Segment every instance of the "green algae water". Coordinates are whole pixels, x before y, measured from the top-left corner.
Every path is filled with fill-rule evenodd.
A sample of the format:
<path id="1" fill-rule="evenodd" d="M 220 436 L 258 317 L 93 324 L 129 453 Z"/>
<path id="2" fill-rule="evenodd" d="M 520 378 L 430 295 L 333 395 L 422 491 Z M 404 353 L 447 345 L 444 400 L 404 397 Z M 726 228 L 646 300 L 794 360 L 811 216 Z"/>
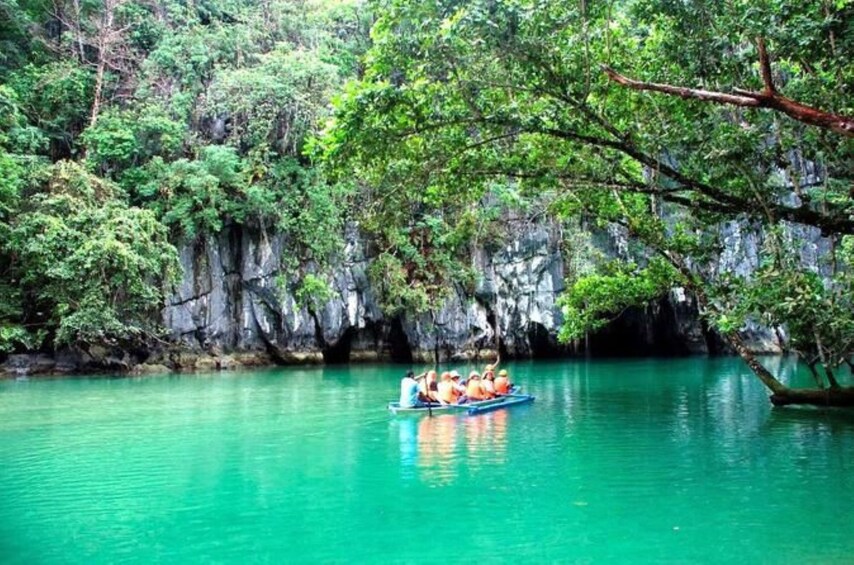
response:
<path id="1" fill-rule="evenodd" d="M 213 562 L 678 562 L 851 563 L 854 553 L 854 415 L 841 411 L 771 408 L 760 386 L 736 359 L 518 363 L 507 365 L 516 381 L 538 397 L 535 403 L 475 416 L 393 417 L 384 407 L 396 394 L 403 366 L 353 366 L 202 375 L 14 381 L 0 382 L 0 563 Z"/>

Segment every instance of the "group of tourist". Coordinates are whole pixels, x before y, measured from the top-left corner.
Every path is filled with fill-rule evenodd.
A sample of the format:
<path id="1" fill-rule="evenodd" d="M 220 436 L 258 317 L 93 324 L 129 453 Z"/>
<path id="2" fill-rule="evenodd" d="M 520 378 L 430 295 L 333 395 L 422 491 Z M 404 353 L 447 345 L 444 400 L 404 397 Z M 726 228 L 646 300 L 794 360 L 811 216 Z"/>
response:
<path id="1" fill-rule="evenodd" d="M 499 362 L 485 366 L 482 376 L 478 371 L 472 371 L 466 380 L 456 370 L 443 372 L 440 377 L 436 371 L 432 370 L 416 375 L 410 370 L 401 381 L 400 398 L 399 405 L 403 408 L 415 407 L 429 403 L 444 405 L 455 404 L 492 399 L 502 395 L 510 394 L 512 386 L 506 370 L 501 370 L 496 377 L 495 370 Z"/>

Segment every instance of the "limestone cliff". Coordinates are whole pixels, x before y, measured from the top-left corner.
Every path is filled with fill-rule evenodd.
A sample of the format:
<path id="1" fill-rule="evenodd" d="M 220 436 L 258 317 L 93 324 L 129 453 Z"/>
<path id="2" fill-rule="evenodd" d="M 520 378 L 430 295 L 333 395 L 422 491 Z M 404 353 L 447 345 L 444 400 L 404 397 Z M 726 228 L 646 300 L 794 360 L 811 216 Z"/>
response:
<path id="1" fill-rule="evenodd" d="M 435 314 L 387 316 L 382 313 L 366 271 L 371 260 L 366 243 L 353 228 L 348 231 L 340 263 L 333 268 L 332 298 L 315 312 L 299 304 L 290 289 L 294 285 L 280 268 L 288 243 L 279 236 L 268 236 L 235 227 L 181 250 L 184 279 L 164 310 L 164 321 L 174 340 L 188 350 L 220 356 L 231 353 L 267 355 L 278 362 L 341 362 L 349 360 L 427 361 L 484 358 L 494 355 L 498 327 L 501 352 L 506 357 L 544 357 L 570 354 L 617 355 L 681 354 L 719 352 L 723 347 L 718 337 L 703 327 L 691 296 L 676 288 L 667 299 L 643 309 L 629 310 L 603 331 L 577 344 L 561 345 L 555 339 L 562 320 L 556 302 L 569 272 L 560 247 L 561 237 L 554 226 L 536 225 L 516 235 L 494 250 L 477 249 L 472 260 L 481 277 L 473 294 L 457 286 Z M 737 241 L 720 259 L 717 269 L 755 268 L 757 242 L 739 233 L 736 227 L 726 227 Z M 780 351 L 777 334 L 761 328 L 748 328 L 747 336 L 756 350 L 766 352 Z M 612 231 L 598 243 L 605 254 L 620 254 L 625 244 L 619 231 Z"/>
<path id="2" fill-rule="evenodd" d="M 283 236 L 235 226 L 180 248 L 183 276 L 163 309 L 163 323 L 170 333 L 168 344 L 147 351 L 95 348 L 59 352 L 54 355 L 11 355 L 0 368 L 9 375 L 48 372 L 213 369 L 255 364 L 366 361 L 430 362 L 494 357 L 498 329 L 502 357 L 533 358 L 569 355 L 676 355 L 726 352 L 723 342 L 700 321 L 694 299 L 682 289 L 673 289 L 667 298 L 647 307 L 627 310 L 603 330 L 571 345 L 559 344 L 556 338 L 562 319 L 556 301 L 572 271 L 587 268 L 567 251 L 566 238 L 559 225 L 527 225 L 504 241 L 476 249 L 471 260 L 481 277 L 472 293 L 456 285 L 434 314 L 389 316 L 382 312 L 367 272 L 372 259 L 367 241 L 352 227 L 346 231 L 340 260 L 331 268 L 331 299 L 313 309 L 300 305 L 292 289 L 296 286 L 283 265 L 291 247 Z M 749 273 L 756 268 L 763 236 L 741 221 L 720 225 L 725 246 L 717 259 L 707 267 L 721 272 Z M 803 262 L 820 271 L 829 246 L 816 230 L 791 225 L 792 242 L 797 241 Z M 604 257 L 630 254 L 627 238 L 618 228 L 595 234 L 581 228 L 590 245 Z M 780 353 L 783 333 L 751 324 L 744 331 L 745 340 L 755 352 Z"/>

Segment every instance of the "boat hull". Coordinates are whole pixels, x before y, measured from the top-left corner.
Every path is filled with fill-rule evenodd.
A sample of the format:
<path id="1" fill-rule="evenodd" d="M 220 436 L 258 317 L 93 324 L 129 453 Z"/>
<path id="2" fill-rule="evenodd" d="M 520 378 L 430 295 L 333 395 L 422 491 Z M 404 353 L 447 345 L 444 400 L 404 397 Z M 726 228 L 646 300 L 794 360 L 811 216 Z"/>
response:
<path id="1" fill-rule="evenodd" d="M 535 397 L 531 395 L 521 394 L 511 394 L 488 400 L 474 402 L 456 405 L 443 405 L 439 404 L 421 405 L 414 407 L 409 407 L 401 408 L 398 402 L 390 402 L 388 405 L 388 410 L 395 414 L 403 415 L 408 414 L 421 415 L 419 414 L 446 413 L 463 413 L 471 415 L 483 413 L 516 405 L 529 403 L 534 401 Z"/>

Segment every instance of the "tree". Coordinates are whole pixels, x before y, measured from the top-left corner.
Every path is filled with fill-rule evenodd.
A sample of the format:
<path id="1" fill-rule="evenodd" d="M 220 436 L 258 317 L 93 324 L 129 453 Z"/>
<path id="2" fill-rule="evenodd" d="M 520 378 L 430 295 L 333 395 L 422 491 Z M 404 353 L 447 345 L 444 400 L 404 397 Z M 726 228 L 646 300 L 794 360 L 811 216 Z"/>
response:
<path id="1" fill-rule="evenodd" d="M 70 37 L 63 39 L 63 34 L 56 34 L 56 41 L 48 39 L 47 43 L 60 53 L 71 55 L 80 65 L 90 67 L 93 71 L 94 84 L 88 122 L 89 126 L 95 125 L 101 110 L 105 86 L 109 80 L 108 73 L 115 73 L 121 82 L 126 83 L 142 57 L 136 50 L 131 34 L 132 28 L 140 23 L 146 9 L 145 5 L 135 3 L 130 0 L 101 0 L 95 1 L 73 0 L 69 3 L 62 0 L 55 0 L 51 15 L 63 29 L 70 31 Z"/>
<path id="2" fill-rule="evenodd" d="M 129 347 L 142 344 L 157 333 L 157 314 L 162 304 L 161 286 L 173 280 L 178 268 L 176 249 L 166 240 L 167 232 L 151 212 L 123 204 L 112 185 L 94 177 L 73 162 L 60 162 L 39 172 L 32 181 L 38 183 L 37 192 L 28 194 L 4 226 L 4 244 L 0 252 L 4 269 L 4 279 L 14 283 L 18 291 L 5 296 L 0 311 L 8 334 L 0 346 L 8 350 L 18 343 L 37 348 L 46 340 L 49 346 L 67 345 L 122 344 Z"/>
<path id="3" fill-rule="evenodd" d="M 731 85 L 767 85 L 767 65 L 756 66 L 755 37 L 767 37 L 782 78 L 774 93 L 837 116 L 852 115 L 846 90 L 852 76 L 849 61 L 854 43 L 847 21 L 853 12 L 850 1 L 817 7 L 778 0 L 747 3 L 676 3 L 654 0 L 602 4 L 521 1 L 419 2 L 394 0 L 381 3 L 365 78 L 349 89 L 325 138 L 327 160 L 333 168 L 358 174 L 372 203 L 369 214 L 389 226 L 405 225 L 410 214 L 438 214 L 448 223 L 466 209 L 490 200 L 497 184 L 510 185 L 530 197 L 545 199 L 562 218 L 584 217 L 623 228 L 642 247 L 632 266 L 622 266 L 608 281 L 621 300 L 596 301 L 596 286 L 579 280 L 566 304 L 577 325 L 563 336 L 574 337 L 630 303 L 646 300 L 675 284 L 694 292 L 706 320 L 725 337 L 772 393 L 774 403 L 798 402 L 852 404 L 854 394 L 831 377 L 834 368 L 852 356 L 845 296 L 852 271 L 838 263 L 824 283 L 796 255 L 781 253 L 781 243 L 763 248 L 760 272 L 740 277 L 711 269 L 723 246 L 721 225 L 734 220 L 763 234 L 785 233 L 794 243 L 819 231 L 834 244 L 846 247 L 853 233 L 852 138 L 759 109 L 748 110 L 635 92 L 615 85 L 598 68 L 601 63 L 650 84 L 701 83 L 697 90 L 721 92 Z M 748 351 L 738 331 L 745 319 L 760 316 L 769 324 L 791 328 L 794 345 L 807 343 L 797 328 L 811 326 L 827 379 L 819 390 L 794 391 L 774 376 Z M 808 311 L 800 307 L 764 309 L 772 301 L 810 287 L 814 306 L 831 304 L 836 326 L 814 325 Z M 594 316 L 572 311 L 573 307 L 598 311 Z"/>

